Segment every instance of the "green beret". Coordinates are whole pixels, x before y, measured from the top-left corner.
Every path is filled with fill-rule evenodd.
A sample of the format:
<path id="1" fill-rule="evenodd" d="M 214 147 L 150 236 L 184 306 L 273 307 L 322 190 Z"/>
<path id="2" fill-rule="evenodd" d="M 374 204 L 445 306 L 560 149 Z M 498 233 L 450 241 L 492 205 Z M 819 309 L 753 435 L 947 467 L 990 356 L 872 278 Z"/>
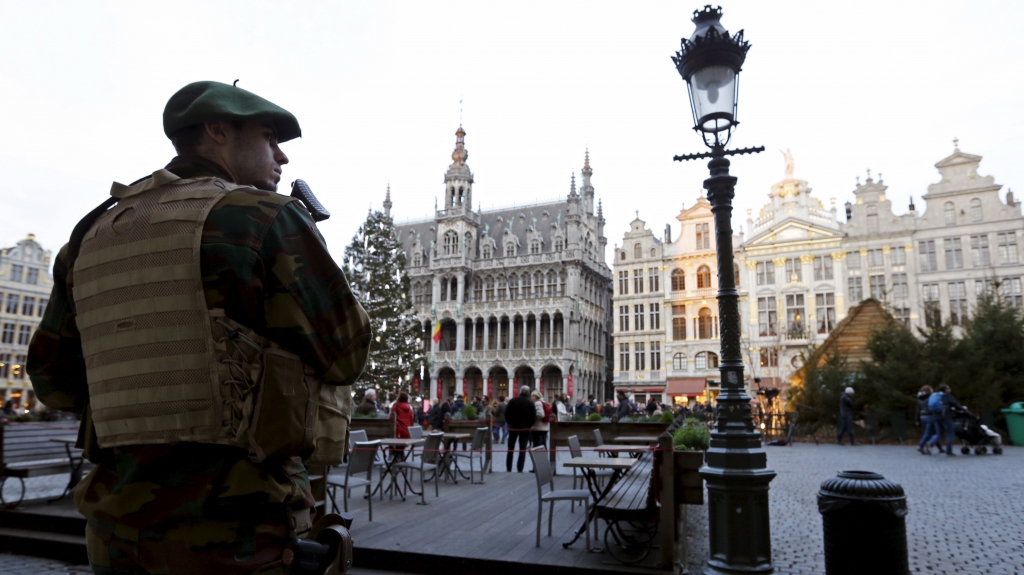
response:
<path id="1" fill-rule="evenodd" d="M 294 115 L 280 107 L 246 90 L 227 84 L 211 81 L 202 81 L 189 84 L 178 91 L 169 99 L 163 114 L 164 133 L 170 138 L 177 131 L 200 123 L 225 120 L 269 120 L 274 124 L 279 142 L 284 142 L 301 136 L 301 129 Z"/>

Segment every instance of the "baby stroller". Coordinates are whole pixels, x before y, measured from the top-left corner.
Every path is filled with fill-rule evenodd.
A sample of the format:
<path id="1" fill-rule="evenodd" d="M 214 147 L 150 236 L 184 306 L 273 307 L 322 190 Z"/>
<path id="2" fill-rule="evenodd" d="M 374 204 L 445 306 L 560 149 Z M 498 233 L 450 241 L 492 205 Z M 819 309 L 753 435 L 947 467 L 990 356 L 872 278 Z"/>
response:
<path id="1" fill-rule="evenodd" d="M 965 410 L 956 410 L 953 417 L 954 432 L 956 437 L 962 441 L 961 453 L 967 455 L 973 447 L 975 455 L 981 455 L 987 452 L 988 446 L 992 446 L 992 453 L 998 455 L 1002 453 L 1001 436 L 980 422 L 980 418 Z"/>

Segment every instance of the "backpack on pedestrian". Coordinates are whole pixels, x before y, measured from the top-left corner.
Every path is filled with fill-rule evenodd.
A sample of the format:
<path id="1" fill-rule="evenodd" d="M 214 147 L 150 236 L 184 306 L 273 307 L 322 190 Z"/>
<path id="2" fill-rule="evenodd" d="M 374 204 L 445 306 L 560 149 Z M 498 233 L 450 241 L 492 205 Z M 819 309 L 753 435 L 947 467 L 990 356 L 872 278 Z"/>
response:
<path id="1" fill-rule="evenodd" d="M 554 422 L 557 418 L 550 404 L 542 400 L 542 406 L 544 415 L 543 420 L 544 423 L 549 423 Z"/>
<path id="2" fill-rule="evenodd" d="M 928 399 L 928 409 L 932 414 L 941 415 L 945 412 L 945 405 L 943 401 L 943 392 L 938 391 L 931 394 Z"/>

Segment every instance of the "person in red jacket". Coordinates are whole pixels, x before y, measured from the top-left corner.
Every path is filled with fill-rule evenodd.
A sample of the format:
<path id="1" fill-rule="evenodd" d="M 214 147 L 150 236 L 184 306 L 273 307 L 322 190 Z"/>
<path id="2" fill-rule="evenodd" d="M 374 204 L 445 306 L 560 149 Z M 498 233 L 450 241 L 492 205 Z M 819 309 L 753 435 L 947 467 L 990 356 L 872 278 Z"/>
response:
<path id="1" fill-rule="evenodd" d="M 394 414 L 396 425 L 396 438 L 410 438 L 409 427 L 413 425 L 414 420 L 413 415 L 413 411 L 408 402 L 410 398 L 406 392 L 401 392 L 396 402 L 392 407 L 392 413 Z"/>

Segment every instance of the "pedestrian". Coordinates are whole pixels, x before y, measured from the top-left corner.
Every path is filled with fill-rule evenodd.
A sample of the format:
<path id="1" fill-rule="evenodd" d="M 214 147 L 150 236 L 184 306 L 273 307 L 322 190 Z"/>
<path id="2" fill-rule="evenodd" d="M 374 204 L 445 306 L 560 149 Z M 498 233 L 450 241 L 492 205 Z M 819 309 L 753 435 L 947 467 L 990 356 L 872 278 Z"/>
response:
<path id="1" fill-rule="evenodd" d="M 533 447 L 545 447 L 548 433 L 550 429 L 550 422 L 553 417 L 553 408 L 545 402 L 539 392 L 535 391 L 531 394 L 534 406 L 536 418 L 531 431 L 531 442 Z"/>
<path id="2" fill-rule="evenodd" d="M 497 443 L 504 443 L 508 435 L 508 425 L 506 419 L 507 404 L 505 400 L 505 396 L 500 395 L 494 410 L 494 441 Z"/>
<path id="3" fill-rule="evenodd" d="M 496 401 L 488 403 L 484 401 L 481 401 L 482 408 L 477 418 L 487 422 L 487 427 L 493 430 L 493 413 L 497 402 Z"/>
<path id="4" fill-rule="evenodd" d="M 939 429 L 931 445 L 939 446 L 942 436 L 946 437 L 946 456 L 955 456 L 952 450 L 954 438 L 954 427 L 953 422 L 954 414 L 958 411 L 965 411 L 965 409 L 953 396 L 949 385 L 943 383 L 929 399 L 928 406 L 936 422 Z"/>
<path id="5" fill-rule="evenodd" d="M 414 421 L 413 412 L 409 403 L 409 396 L 405 391 L 399 393 L 397 401 L 393 404 L 391 412 L 396 424 L 396 438 L 410 438 L 409 428 L 413 425 Z"/>
<path id="6" fill-rule="evenodd" d="M 587 403 L 581 398 L 577 400 L 575 408 L 575 415 L 580 418 L 585 419 L 589 416 L 589 407 Z"/>
<path id="7" fill-rule="evenodd" d="M 536 421 L 536 414 L 535 407 L 530 398 L 530 387 L 523 385 L 519 391 L 519 395 L 508 402 L 505 412 L 505 417 L 508 427 L 508 449 L 506 461 L 506 468 L 508 472 L 512 471 L 513 454 L 518 441 L 518 458 L 516 466 L 518 472 L 523 472 L 525 463 L 525 454 L 531 431 Z"/>
<path id="8" fill-rule="evenodd" d="M 923 454 L 931 454 L 930 440 L 938 438 L 938 427 L 935 416 L 928 408 L 928 401 L 934 390 L 928 385 L 922 386 L 917 395 L 917 417 L 920 424 L 923 428 L 922 436 L 917 450 Z"/>
<path id="9" fill-rule="evenodd" d="M 338 465 L 344 453 L 352 404 L 351 389 L 366 365 L 371 334 L 369 319 L 353 294 L 341 268 L 332 259 L 311 215 L 298 199 L 275 193 L 288 159 L 278 145 L 302 134 L 294 115 L 247 90 L 216 82 L 195 82 L 174 93 L 164 108 L 163 127 L 178 154 L 169 164 L 130 185 L 113 184 L 110 198 L 81 221 L 54 262 L 53 294 L 28 351 L 28 372 L 41 401 L 51 408 L 84 413 L 85 456 L 96 465 L 75 489 L 75 504 L 87 520 L 84 539 L 89 560 L 96 572 L 237 575 L 280 570 L 286 545 L 311 530 L 313 505 L 306 465 Z M 326 396 L 337 403 L 336 411 L 321 410 L 317 421 L 311 400 Z M 112 135 L 123 125 L 123 118 L 109 118 Z M 265 393 L 274 401 L 259 407 Z"/>
<path id="10" fill-rule="evenodd" d="M 625 391 L 621 390 L 617 393 L 618 405 L 614 415 L 614 420 L 619 421 L 625 418 L 629 418 L 633 415 L 634 409 Z"/>
<path id="11" fill-rule="evenodd" d="M 482 413 L 484 409 L 484 405 L 485 405 L 484 401 L 480 396 L 476 396 L 472 404 L 476 410 L 478 414 Z"/>
<path id="12" fill-rule="evenodd" d="M 567 396 L 563 394 L 564 395 L 559 396 L 556 407 L 557 415 L 557 420 L 560 422 L 564 422 L 571 421 L 572 417 L 570 410 L 569 400 Z"/>
<path id="13" fill-rule="evenodd" d="M 844 433 L 848 433 L 851 445 L 856 445 L 853 426 L 854 405 L 853 401 L 854 389 L 851 387 L 846 387 L 840 398 L 840 426 L 837 435 L 837 444 L 842 445 L 842 438 Z"/>
<path id="14" fill-rule="evenodd" d="M 652 397 L 648 399 L 646 406 L 646 411 L 649 418 L 654 415 L 656 411 L 658 411 L 659 407 L 657 403 L 652 396 Z"/>
<path id="15" fill-rule="evenodd" d="M 594 395 L 590 394 L 588 397 L 588 413 L 592 413 L 597 412 L 597 404 Z"/>
<path id="16" fill-rule="evenodd" d="M 434 398 L 432 405 L 429 409 L 426 416 L 430 430 L 437 430 L 441 429 L 443 421 L 442 406 L 444 402 L 441 402 Z"/>
<path id="17" fill-rule="evenodd" d="M 375 388 L 369 388 L 364 393 L 363 400 L 357 408 L 356 410 L 356 414 L 367 416 L 377 415 L 379 411 L 376 399 L 377 399 L 377 394 Z"/>
<path id="18" fill-rule="evenodd" d="M 450 404 L 450 411 L 453 416 L 457 413 L 461 412 L 464 408 L 466 404 L 462 396 L 460 395 L 456 397 L 455 402 Z"/>

